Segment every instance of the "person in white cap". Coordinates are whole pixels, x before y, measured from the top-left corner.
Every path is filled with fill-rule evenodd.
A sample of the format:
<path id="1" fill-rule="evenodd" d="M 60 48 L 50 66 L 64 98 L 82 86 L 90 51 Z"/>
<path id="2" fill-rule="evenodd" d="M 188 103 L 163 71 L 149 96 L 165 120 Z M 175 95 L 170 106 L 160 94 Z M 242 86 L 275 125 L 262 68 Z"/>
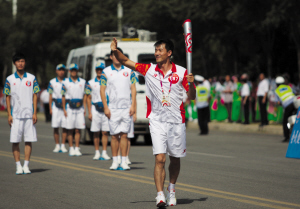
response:
<path id="1" fill-rule="evenodd" d="M 209 120 L 209 111 L 210 111 L 209 107 L 210 89 L 206 88 L 208 87 L 203 84 L 205 78 L 199 75 L 195 75 L 194 80 L 195 78 L 196 84 L 196 103 L 198 118 L 198 123 L 200 130 L 200 135 L 207 135 L 209 132 L 208 124 Z"/>
<path id="2" fill-rule="evenodd" d="M 52 116 L 51 123 L 51 125 L 54 130 L 54 138 L 56 146 L 55 147 L 53 151 L 53 152 L 57 153 L 61 152 L 65 153 L 68 152 L 68 151 L 65 146 L 66 139 L 67 135 L 66 124 L 66 118 L 64 115 L 62 104 L 62 94 L 61 96 L 62 83 L 65 79 L 65 72 L 66 68 L 64 64 L 61 64 L 57 65 L 56 70 L 57 77 L 50 80 L 49 85 L 47 90 L 49 93 L 49 111 Z M 59 128 L 62 128 L 61 141 L 61 145 L 59 142 Z"/>
<path id="3" fill-rule="evenodd" d="M 105 67 L 104 63 L 98 62 L 96 65 L 96 72 L 97 76 L 93 79 L 87 82 L 86 89 L 85 91 L 88 96 L 87 95 L 88 111 L 88 116 L 91 121 L 91 132 L 93 132 L 95 152 L 95 157 L 94 155 L 93 160 L 109 160 L 111 159 L 107 154 L 108 135 L 109 129 L 108 118 L 105 116 L 104 111 L 103 105 L 100 94 L 100 79 L 102 72 Z M 100 137 L 100 129 L 102 132 L 102 154 L 101 156 L 99 149 Z M 108 97 L 107 95 L 107 99 L 108 101 Z"/>
<path id="4" fill-rule="evenodd" d="M 295 96 L 292 89 L 289 85 L 285 85 L 285 80 L 282 76 L 278 76 L 275 80 L 277 87 L 275 91 L 275 93 L 278 97 L 284 109 L 284 114 L 282 124 L 283 122 L 283 126 L 284 138 L 282 142 L 289 142 L 290 134 L 290 132 L 287 126 L 288 118 L 289 117 L 292 115 L 295 109 L 293 102 Z"/>
<path id="5" fill-rule="evenodd" d="M 68 130 L 67 135 L 68 140 L 69 144 L 69 156 L 80 156 L 82 155 L 79 149 L 80 136 L 81 134 L 80 129 L 85 129 L 85 120 L 86 98 L 85 89 L 86 81 L 83 79 L 78 77 L 78 73 L 79 69 L 76 63 L 72 63 L 69 67 L 70 73 L 70 77 L 64 80 L 63 83 L 61 92 L 62 96 L 62 103 L 64 114 L 66 118 L 66 129 Z M 73 133 L 75 130 L 75 150 L 73 144 Z M 69 99 L 68 103 L 67 104 L 66 99 Z"/>
<path id="6" fill-rule="evenodd" d="M 25 57 L 22 53 L 18 53 L 13 56 L 12 60 L 17 70 L 14 74 L 7 77 L 4 88 L 3 92 L 6 96 L 6 100 L 8 117 L 8 123 L 10 127 L 10 141 L 12 144 L 12 150 L 13 154 L 16 164 L 16 174 L 30 174 L 31 172 L 29 169 L 29 162 L 31 154 L 32 148 L 32 142 L 36 142 L 37 138 L 35 125 L 37 121 L 37 93 L 41 90 L 35 77 L 35 76 L 29 73 L 25 72 L 25 68 L 26 64 Z M 24 165 L 22 168 L 20 161 L 20 151 L 19 144 L 22 140 L 23 135 L 24 136 L 25 148 L 25 158 Z"/>

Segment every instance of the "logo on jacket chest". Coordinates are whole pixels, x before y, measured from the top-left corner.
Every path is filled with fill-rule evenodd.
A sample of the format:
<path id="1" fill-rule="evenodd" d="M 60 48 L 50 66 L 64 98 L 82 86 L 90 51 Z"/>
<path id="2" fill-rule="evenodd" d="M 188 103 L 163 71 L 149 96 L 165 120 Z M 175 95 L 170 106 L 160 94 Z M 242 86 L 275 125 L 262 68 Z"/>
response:
<path id="1" fill-rule="evenodd" d="M 123 72 L 123 76 L 128 77 L 129 73 L 127 72 Z"/>
<path id="2" fill-rule="evenodd" d="M 31 86 L 31 82 L 29 81 L 27 81 L 25 82 L 26 86 L 30 87 Z"/>
<path id="3" fill-rule="evenodd" d="M 168 78 L 169 82 L 172 82 L 172 84 L 174 84 L 178 83 L 179 79 L 179 76 L 175 73 L 171 74 Z M 171 80 L 172 78 L 172 81 Z"/>

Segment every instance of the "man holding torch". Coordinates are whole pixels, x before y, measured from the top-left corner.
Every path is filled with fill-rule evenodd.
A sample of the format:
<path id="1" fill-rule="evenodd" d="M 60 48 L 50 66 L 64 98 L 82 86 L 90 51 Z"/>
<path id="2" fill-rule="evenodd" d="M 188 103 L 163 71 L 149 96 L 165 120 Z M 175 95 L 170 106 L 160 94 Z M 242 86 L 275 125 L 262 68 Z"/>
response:
<path id="1" fill-rule="evenodd" d="M 153 146 L 153 154 L 155 158 L 154 178 L 157 190 L 156 207 L 163 207 L 167 205 L 176 205 L 175 190 L 175 186 L 180 170 L 180 158 L 186 156 L 186 142 L 185 113 L 183 103 L 183 95 L 187 92 L 189 100 L 194 100 L 196 95 L 193 73 L 188 74 L 186 69 L 171 62 L 170 58 L 174 50 L 173 42 L 167 39 L 155 42 L 155 56 L 157 64 L 146 64 L 136 63 L 130 60 L 117 49 L 117 40 L 114 38 L 111 44 L 111 49 L 114 55 L 121 64 L 131 69 L 139 72 L 145 76 L 146 88 L 147 112 L 147 118 L 149 118 L 150 130 Z M 167 201 L 163 191 L 165 176 L 165 169 L 166 153 L 168 153 L 170 159 L 169 172 L 170 183 L 167 189 Z"/>

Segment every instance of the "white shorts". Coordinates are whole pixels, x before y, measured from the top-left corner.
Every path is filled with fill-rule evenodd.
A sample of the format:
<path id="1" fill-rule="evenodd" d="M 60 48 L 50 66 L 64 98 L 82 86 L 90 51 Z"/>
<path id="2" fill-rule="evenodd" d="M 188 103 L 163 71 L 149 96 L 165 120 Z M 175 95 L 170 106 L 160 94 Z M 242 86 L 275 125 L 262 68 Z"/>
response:
<path id="1" fill-rule="evenodd" d="M 84 112 L 83 108 L 82 108 L 78 110 L 73 110 L 69 108 L 67 110 L 67 115 L 66 122 L 67 120 L 66 129 L 85 129 L 85 121 Z"/>
<path id="2" fill-rule="evenodd" d="M 152 120 L 150 118 L 150 124 L 149 126 L 152 140 L 153 148 L 153 155 L 161 154 L 164 153 L 168 153 L 170 156 L 179 158 L 180 157 L 185 157 L 186 155 L 186 128 L 184 123 L 174 123 L 164 122 Z"/>
<path id="3" fill-rule="evenodd" d="M 33 122 L 32 118 L 20 119 L 13 118 L 13 122 L 11 127 L 10 140 L 11 143 L 18 143 L 22 141 L 22 137 L 24 134 L 24 142 L 36 142 L 37 140 L 36 132 L 36 128 Z"/>
<path id="4" fill-rule="evenodd" d="M 127 138 L 134 138 L 134 125 L 133 118 L 131 115 L 131 121 L 129 133 L 127 134 Z"/>
<path id="5" fill-rule="evenodd" d="M 110 109 L 111 115 L 110 120 L 109 118 L 109 123 L 110 135 L 115 135 L 121 133 L 128 133 L 130 129 L 131 118 L 129 114 L 129 108 L 125 108 L 127 109 Z"/>
<path id="6" fill-rule="evenodd" d="M 66 128 L 66 117 L 64 115 L 63 109 L 61 108 L 53 107 L 52 110 L 52 119 L 51 124 L 52 128 L 58 128 L 63 127 L 61 128 Z"/>
<path id="7" fill-rule="evenodd" d="M 92 105 L 92 118 L 91 127 L 90 131 L 93 132 L 105 131 L 109 131 L 109 128 L 108 119 L 105 115 L 104 113 L 101 113 L 97 111 L 94 105 Z"/>

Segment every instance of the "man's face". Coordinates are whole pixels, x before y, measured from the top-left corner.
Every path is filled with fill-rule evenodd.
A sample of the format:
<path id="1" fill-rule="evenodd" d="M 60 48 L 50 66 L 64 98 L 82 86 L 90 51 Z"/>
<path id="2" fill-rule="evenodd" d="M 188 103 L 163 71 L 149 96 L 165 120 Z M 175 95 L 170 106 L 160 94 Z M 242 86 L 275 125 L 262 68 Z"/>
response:
<path id="1" fill-rule="evenodd" d="M 119 65 L 120 63 L 114 55 L 113 53 L 110 57 L 110 58 L 112 61 L 114 65 Z"/>
<path id="2" fill-rule="evenodd" d="M 264 74 L 261 73 L 259 76 L 259 79 L 262 80 L 264 79 Z"/>
<path id="3" fill-rule="evenodd" d="M 225 79 L 228 83 L 230 80 L 230 76 L 228 75 L 226 75 Z"/>
<path id="4" fill-rule="evenodd" d="M 56 72 L 57 76 L 61 78 L 64 77 L 65 71 L 64 69 L 58 69 L 60 70 L 56 70 Z"/>
<path id="5" fill-rule="evenodd" d="M 165 49 L 165 44 L 161 44 L 161 45 L 155 47 L 155 55 L 154 53 L 156 60 L 157 61 L 155 62 L 160 63 L 166 60 L 172 55 L 172 51 L 171 50 L 167 51 L 166 47 Z"/>
<path id="6" fill-rule="evenodd" d="M 72 77 L 76 77 L 78 72 L 76 69 L 72 69 L 70 72 L 70 73 Z"/>
<path id="7" fill-rule="evenodd" d="M 96 71 L 97 77 L 100 77 L 102 73 L 102 69 L 101 68 L 97 68 Z"/>
<path id="8" fill-rule="evenodd" d="M 25 59 L 22 59 L 15 61 L 14 65 L 16 66 L 17 70 L 24 70 L 25 68 Z"/>

